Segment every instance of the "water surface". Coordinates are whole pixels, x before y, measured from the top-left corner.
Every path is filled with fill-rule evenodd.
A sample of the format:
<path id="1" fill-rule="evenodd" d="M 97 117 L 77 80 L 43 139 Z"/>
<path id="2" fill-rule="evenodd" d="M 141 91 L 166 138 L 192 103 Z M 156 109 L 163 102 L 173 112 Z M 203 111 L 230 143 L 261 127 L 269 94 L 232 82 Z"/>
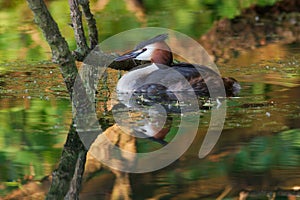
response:
<path id="1" fill-rule="evenodd" d="M 287 45 L 276 43 L 242 53 L 227 63 L 217 63 L 223 76 L 231 76 L 239 80 L 242 88 L 239 98 L 227 98 L 227 115 L 223 131 L 216 145 L 207 157 L 199 160 L 198 153 L 210 121 L 210 110 L 202 110 L 198 132 L 193 144 L 183 156 L 171 165 L 156 172 L 141 174 L 130 175 L 130 188 L 127 184 L 120 187 L 131 189 L 133 199 L 214 199 L 223 193 L 229 198 L 237 196 L 241 190 L 250 190 L 259 192 L 252 199 L 265 198 L 267 194 L 258 191 L 273 191 L 277 189 L 290 190 L 299 186 L 300 180 L 300 80 L 299 76 L 300 58 L 300 45 L 296 43 Z M 32 180 L 40 180 L 51 173 L 57 165 L 72 117 L 71 104 L 58 68 L 49 61 L 41 61 L 50 59 L 50 50 L 40 32 L 33 22 L 26 4 L 22 3 L 8 6 L 6 10 L 1 9 L 0 44 L 0 166 L 0 195 L 4 195 L 15 189 L 21 188 L 22 184 Z M 142 26 L 162 26 L 181 31 L 197 39 L 212 26 L 214 20 L 223 16 L 225 8 L 233 8 L 227 17 L 232 17 L 239 13 L 236 1 L 224 1 L 221 5 L 209 0 L 206 4 L 188 1 L 180 11 L 181 4 L 176 1 L 162 3 L 159 10 L 149 1 L 144 1 L 147 8 L 146 15 L 140 17 L 127 10 L 121 5 L 115 6 L 111 2 L 104 8 L 97 1 L 92 1 L 101 32 L 100 38 L 104 39 L 121 31 Z M 111 197 L 115 179 L 114 174 L 107 169 L 104 169 L 84 184 L 81 194 L 81 199 L 107 199 Z M 71 47 L 75 47 L 67 13 L 65 9 L 67 2 L 59 1 L 49 1 L 48 5 L 58 22 Z M 149 151 L 160 148 L 159 144 L 148 141 L 138 141 L 137 146 L 140 151 Z M 100 90 L 98 97 L 99 105 L 106 105 L 108 91 L 106 85 Z M 115 85 L 119 72 L 110 70 L 108 75 L 109 89 Z M 102 125 L 108 127 L 112 125 L 110 118 L 102 121 Z M 103 113 L 108 107 L 99 110 L 99 115 L 104 117 Z M 174 116 L 173 128 L 176 129 L 176 121 L 179 117 Z M 231 7 L 224 2 L 235 2 Z M 12 23 L 11 18 L 17 19 Z"/>

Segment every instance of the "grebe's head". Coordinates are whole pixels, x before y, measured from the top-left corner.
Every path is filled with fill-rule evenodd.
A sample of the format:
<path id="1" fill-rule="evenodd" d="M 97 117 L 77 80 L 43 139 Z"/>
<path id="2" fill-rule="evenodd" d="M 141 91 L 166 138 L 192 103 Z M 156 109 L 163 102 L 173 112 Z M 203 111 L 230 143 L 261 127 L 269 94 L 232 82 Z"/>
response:
<path id="1" fill-rule="evenodd" d="M 160 64 L 169 65 L 172 63 L 173 59 L 172 53 L 169 46 L 166 44 L 165 40 L 167 39 L 168 35 L 166 34 L 162 34 L 157 36 L 146 41 L 144 41 L 137 45 L 135 49 L 119 57 L 115 58 L 115 61 L 121 61 L 129 59 L 133 59 L 145 61 L 151 61 L 152 63 L 156 63 Z"/>

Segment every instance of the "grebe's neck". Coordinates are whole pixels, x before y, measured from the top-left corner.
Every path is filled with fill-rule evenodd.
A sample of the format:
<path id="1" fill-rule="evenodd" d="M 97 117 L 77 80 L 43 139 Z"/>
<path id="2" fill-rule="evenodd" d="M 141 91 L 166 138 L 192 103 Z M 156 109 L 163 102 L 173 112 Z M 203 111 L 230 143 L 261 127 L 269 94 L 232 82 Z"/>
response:
<path id="1" fill-rule="evenodd" d="M 151 62 L 154 63 L 161 64 L 165 65 L 170 66 L 173 61 L 173 56 L 170 47 L 163 41 L 161 42 L 155 43 L 155 45 L 156 49 L 152 52 L 151 58 Z"/>

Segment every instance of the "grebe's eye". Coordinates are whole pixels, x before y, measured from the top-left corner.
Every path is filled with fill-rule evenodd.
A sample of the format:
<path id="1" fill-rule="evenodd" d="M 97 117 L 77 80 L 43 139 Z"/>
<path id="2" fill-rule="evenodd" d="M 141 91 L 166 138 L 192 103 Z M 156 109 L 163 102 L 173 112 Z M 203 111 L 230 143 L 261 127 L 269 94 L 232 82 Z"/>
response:
<path id="1" fill-rule="evenodd" d="M 144 48 L 143 47 L 142 52 L 145 52 L 147 49 L 148 48 Z"/>

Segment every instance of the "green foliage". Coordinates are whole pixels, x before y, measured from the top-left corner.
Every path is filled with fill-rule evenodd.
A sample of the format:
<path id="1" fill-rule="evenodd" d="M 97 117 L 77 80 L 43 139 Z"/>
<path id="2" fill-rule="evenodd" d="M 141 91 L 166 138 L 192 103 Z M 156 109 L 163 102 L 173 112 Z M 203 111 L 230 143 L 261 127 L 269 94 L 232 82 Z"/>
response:
<path id="1" fill-rule="evenodd" d="M 260 6 L 270 5 L 276 2 L 276 0 L 242 0 L 244 1 L 236 0 L 206 0 L 198 1 L 192 0 L 184 2 L 180 0 L 166 0 L 158 3 L 157 1 L 149 0 L 143 1 L 146 8 L 147 15 L 148 21 L 148 26 L 160 26 L 169 28 L 183 32 L 191 36 L 198 37 L 209 30 L 215 20 L 222 18 L 227 18 L 231 19 L 235 17 L 241 13 L 241 10 L 255 4 L 262 5 Z"/>
<path id="2" fill-rule="evenodd" d="M 178 0 L 167 0 L 161 1 L 145 0 L 143 1 L 146 13 L 144 22 L 137 18 L 136 14 L 128 10 L 124 0 L 109 1 L 103 10 L 95 12 L 95 16 L 100 35 L 100 41 L 110 36 L 126 30 L 143 26 L 152 26 L 170 28 L 184 33 L 190 36 L 197 38 L 209 30 L 216 19 L 225 18 L 232 18 L 240 14 L 241 10 L 251 5 L 256 4 L 263 6 L 274 4 L 276 0 L 204 0 L 190 0 L 186 1 Z M 0 18 L 1 22 L 0 31 L 0 48 L 1 62 L 8 60 L 24 59 L 35 60 L 50 59 L 51 54 L 48 45 L 44 40 L 41 32 L 36 26 L 32 19 L 26 1 L 16 0 L 18 1 L 6 1 L 2 0 L 0 3 Z M 76 48 L 72 28 L 69 24 L 71 23 L 69 15 L 68 5 L 68 1 L 49 1 L 47 4 L 52 15 L 57 22 L 61 32 L 66 39 L 72 50 Z M 91 8 L 95 7 L 98 1 L 91 1 Z M 86 25 L 84 27 L 87 35 Z"/>
<path id="3" fill-rule="evenodd" d="M 278 1 L 279 0 L 257 0 L 254 2 L 258 5 L 262 6 L 271 5 Z"/>
<path id="4" fill-rule="evenodd" d="M 2 9 L 6 9 L 15 8 L 17 6 L 19 5 L 17 4 L 23 3 L 23 0 L 18 0 L 10 1 L 4 0 L 0 0 L 0 12 Z"/>
<path id="5" fill-rule="evenodd" d="M 105 7 L 101 12 L 95 13 L 95 17 L 97 22 L 97 27 L 101 29 L 101 31 L 100 38 L 104 39 L 117 33 L 128 30 L 129 29 L 136 28 L 141 26 L 141 22 L 139 22 L 133 13 L 127 10 L 125 2 L 122 0 L 117 0 L 113 1 L 109 1 L 107 5 Z"/>

